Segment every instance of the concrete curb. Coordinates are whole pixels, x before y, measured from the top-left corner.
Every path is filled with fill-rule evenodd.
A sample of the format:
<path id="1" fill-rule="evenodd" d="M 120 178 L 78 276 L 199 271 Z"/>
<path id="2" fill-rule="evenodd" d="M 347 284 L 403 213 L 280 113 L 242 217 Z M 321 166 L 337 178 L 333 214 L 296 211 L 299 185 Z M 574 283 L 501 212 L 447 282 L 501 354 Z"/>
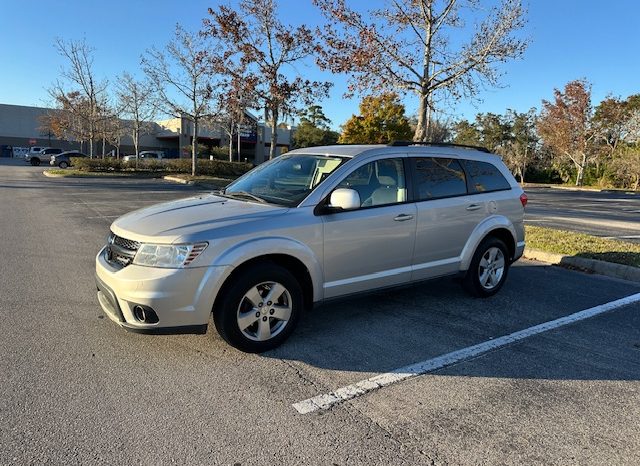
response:
<path id="1" fill-rule="evenodd" d="M 64 177 L 64 175 L 50 173 L 49 170 L 45 170 L 42 172 L 44 176 L 49 177 Z"/>
<path id="2" fill-rule="evenodd" d="M 192 181 L 183 179 L 178 177 L 168 175 L 163 177 L 164 180 L 177 183 L 191 185 L 196 184 Z"/>
<path id="3" fill-rule="evenodd" d="M 223 179 L 219 179 L 219 181 L 209 180 L 185 180 L 181 178 L 169 175 L 163 177 L 164 180 L 177 183 L 202 187 L 202 188 L 215 190 L 223 188 L 234 180 Z"/>
<path id="4" fill-rule="evenodd" d="M 528 259 L 532 259 L 553 264 L 569 266 L 587 270 L 593 273 L 640 283 L 640 268 L 619 264 L 594 259 L 551 253 L 533 249 L 525 248 L 524 257 Z"/>
<path id="5" fill-rule="evenodd" d="M 571 191 L 601 192 L 602 193 L 614 193 L 630 195 L 640 195 L 640 191 L 627 190 L 621 189 L 595 188 L 587 187 L 567 186 L 548 184 L 524 183 L 523 189 L 532 188 L 538 188 L 557 189 Z"/>

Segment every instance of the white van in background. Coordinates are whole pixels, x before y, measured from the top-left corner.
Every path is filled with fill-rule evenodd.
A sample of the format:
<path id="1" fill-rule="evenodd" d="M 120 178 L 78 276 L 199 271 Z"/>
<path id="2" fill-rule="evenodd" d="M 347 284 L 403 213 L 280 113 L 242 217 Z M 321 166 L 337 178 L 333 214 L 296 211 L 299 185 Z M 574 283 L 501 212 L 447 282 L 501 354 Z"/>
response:
<path id="1" fill-rule="evenodd" d="M 126 162 L 130 161 L 134 161 L 138 156 L 140 160 L 157 160 L 166 159 L 164 151 L 141 151 L 137 157 L 135 154 L 131 155 L 124 156 L 123 159 Z"/>

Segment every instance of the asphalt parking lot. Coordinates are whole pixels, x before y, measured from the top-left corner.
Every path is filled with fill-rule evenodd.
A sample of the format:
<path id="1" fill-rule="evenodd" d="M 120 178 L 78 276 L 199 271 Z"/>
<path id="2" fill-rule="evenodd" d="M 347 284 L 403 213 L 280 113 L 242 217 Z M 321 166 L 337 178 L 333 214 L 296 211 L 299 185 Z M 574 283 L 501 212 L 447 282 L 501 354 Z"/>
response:
<path id="1" fill-rule="evenodd" d="M 159 202 L 200 193 L 196 188 L 155 180 L 44 178 L 41 168 L 0 162 L 0 331 L 0 464 L 222 464 L 226 465 L 305 464 L 314 465 L 467 464 L 640 464 L 640 303 L 636 300 L 583 320 L 528 336 L 443 367 L 301 415 L 294 405 L 377 376 L 498 339 L 503 336 L 640 293 L 639 285 L 526 261 L 516 263 L 502 292 L 488 300 L 470 299 L 453 280 L 444 279 L 406 289 L 329 303 L 307 314 L 292 338 L 282 347 L 262 355 L 243 354 L 224 344 L 211 325 L 207 335 L 149 336 L 127 333 L 103 317 L 95 296 L 94 256 L 103 244 L 111 221 L 127 211 Z"/>
<path id="2" fill-rule="evenodd" d="M 526 214 L 527 224 L 581 232 L 593 235 L 632 242 L 640 243 L 640 195 L 636 193 L 630 193 L 618 191 L 593 191 L 585 190 L 579 191 L 567 189 L 528 187 L 526 191 L 529 197 L 529 202 Z"/>

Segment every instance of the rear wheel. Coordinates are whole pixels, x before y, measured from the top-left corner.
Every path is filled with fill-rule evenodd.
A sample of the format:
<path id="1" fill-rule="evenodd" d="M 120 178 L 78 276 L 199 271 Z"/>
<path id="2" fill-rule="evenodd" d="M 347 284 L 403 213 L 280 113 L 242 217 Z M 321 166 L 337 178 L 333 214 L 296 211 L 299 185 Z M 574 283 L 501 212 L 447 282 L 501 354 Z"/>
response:
<path id="1" fill-rule="evenodd" d="M 482 241 L 478 247 L 474 255 L 469 268 L 463 281 L 463 286 L 467 292 L 473 296 L 480 297 L 488 297 L 497 293 L 503 285 L 507 277 L 509 266 L 509 259 L 508 250 L 505 244 L 500 240 L 494 237 L 489 237 Z"/>
<path id="2" fill-rule="evenodd" d="M 40 160 L 38 158 L 34 157 L 33 156 L 30 160 L 31 165 L 34 166 L 39 166 L 40 164 Z"/>
<path id="3" fill-rule="evenodd" d="M 213 311 L 214 322 L 217 330 L 224 340 L 241 351 L 256 353 L 262 352 L 275 348 L 285 341 L 293 331 L 300 317 L 303 304 L 301 288 L 296 278 L 286 269 L 269 261 L 247 269 L 234 279 L 231 285 L 223 291 Z"/>
<path id="4" fill-rule="evenodd" d="M 63 161 L 59 163 L 59 167 L 62 169 L 64 169 L 68 168 L 69 164 L 67 162 Z"/>

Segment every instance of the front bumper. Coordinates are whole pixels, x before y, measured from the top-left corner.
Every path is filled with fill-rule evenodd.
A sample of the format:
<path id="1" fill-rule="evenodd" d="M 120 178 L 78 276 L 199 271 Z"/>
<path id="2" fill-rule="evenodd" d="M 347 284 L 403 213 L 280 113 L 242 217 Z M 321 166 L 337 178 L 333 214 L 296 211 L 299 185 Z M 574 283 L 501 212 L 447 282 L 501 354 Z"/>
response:
<path id="1" fill-rule="evenodd" d="M 140 266 L 132 264 L 119 270 L 113 267 L 105 260 L 104 247 L 96 256 L 96 284 L 98 291 L 98 300 L 104 312 L 110 319 L 126 329 L 146 333 L 199 333 L 206 328 L 215 298 L 230 270 L 229 266 L 205 267 L 197 267 L 181 269 L 166 269 Z M 145 323 L 135 318 L 134 309 L 136 305 L 145 306 L 154 310 L 158 318 L 157 323 Z"/>

